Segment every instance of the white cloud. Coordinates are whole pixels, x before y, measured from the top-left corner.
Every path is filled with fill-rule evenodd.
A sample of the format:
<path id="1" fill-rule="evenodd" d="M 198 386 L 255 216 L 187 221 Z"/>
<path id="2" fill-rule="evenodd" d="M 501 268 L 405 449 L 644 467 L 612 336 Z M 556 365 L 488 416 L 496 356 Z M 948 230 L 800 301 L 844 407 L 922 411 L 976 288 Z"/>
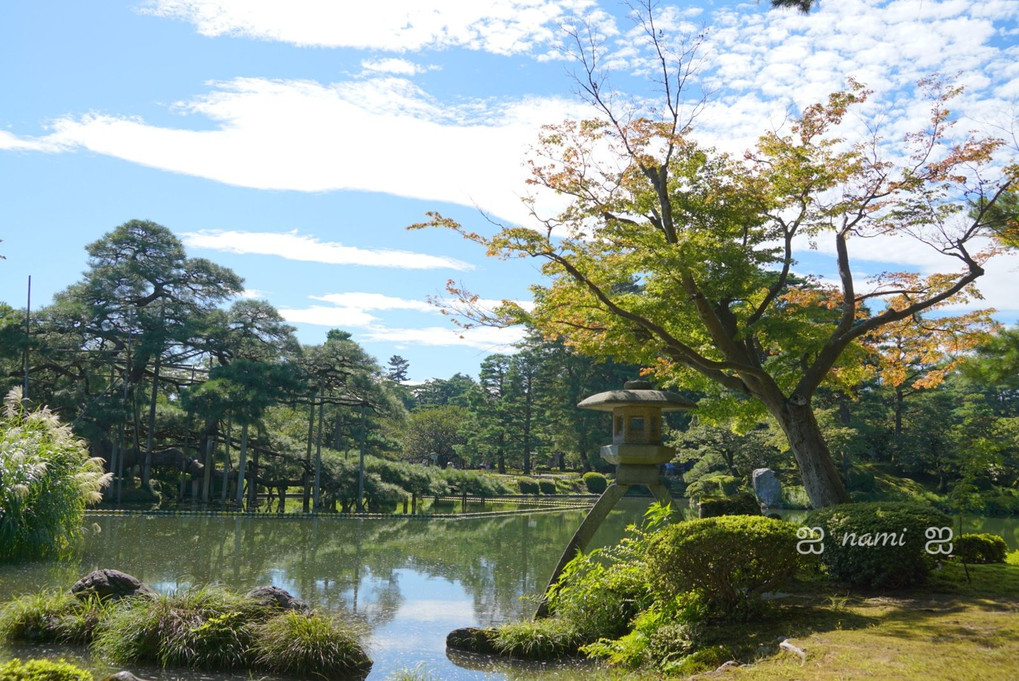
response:
<path id="1" fill-rule="evenodd" d="M 379 321 L 376 317 L 356 308 L 328 306 L 312 306 L 304 309 L 286 308 L 279 309 L 279 313 L 286 321 L 294 323 L 303 323 L 334 328 L 342 327 L 349 328 L 358 328 L 371 327 Z"/>
<path id="2" fill-rule="evenodd" d="M 324 85 L 312 82 L 241 78 L 219 84 L 206 96 L 177 105 L 182 112 L 204 116 L 220 124 L 212 131 L 152 126 L 138 119 L 96 114 L 56 120 L 49 135 L 37 138 L 17 138 L 7 134 L 0 141 L 6 147 L 47 151 L 82 149 L 158 168 L 251 188 L 308 191 L 363 190 L 478 207 L 503 219 L 520 220 L 527 218 L 519 199 L 525 192 L 526 171 L 521 162 L 540 125 L 578 113 L 578 104 L 557 98 L 472 102 L 459 107 L 441 105 L 404 78 L 382 77 Z"/>
<path id="3" fill-rule="evenodd" d="M 331 303 L 339 307 L 354 308 L 365 310 L 410 310 L 424 312 L 437 312 L 438 308 L 423 300 L 412 300 L 389 296 L 377 293 L 353 292 L 335 293 L 322 296 L 310 296 L 312 299 Z"/>
<path id="4" fill-rule="evenodd" d="M 448 327 L 426 327 L 422 328 L 380 328 L 370 330 L 360 336 L 365 340 L 431 346 L 459 346 L 476 348 L 490 353 L 497 352 L 514 352 L 513 344 L 523 341 L 525 333 L 522 327 L 497 328 L 491 327 L 480 327 L 469 329 L 456 329 Z"/>
<path id="5" fill-rule="evenodd" d="M 337 2 L 333 0 L 290 0 L 285 3 L 272 0 L 148 0 L 141 11 L 159 16 L 177 18 L 192 23 L 203 36 L 241 36 L 263 40 L 285 42 L 301 46 L 363 48 L 398 52 L 457 47 L 503 54 L 524 53 L 557 40 L 557 25 L 575 13 L 582 13 L 593 6 L 593 0 L 486 0 L 482 2 L 466 2 L 462 0 L 433 0 L 425 4 L 417 0 L 391 0 L 381 6 L 363 2 Z"/>
<path id="6" fill-rule="evenodd" d="M 407 269 L 428 269 L 449 268 L 459 270 L 469 270 L 474 268 L 468 263 L 452 258 L 405 251 L 386 249 L 366 249 L 342 245 L 338 242 L 323 242 L 314 237 L 297 234 L 296 230 L 288 232 L 259 232 L 211 230 L 182 233 L 181 237 L 187 247 L 208 249 L 241 254 L 273 255 L 292 260 L 336 264 Z"/>
<path id="7" fill-rule="evenodd" d="M 395 58 L 383 58 L 385 59 L 367 60 L 361 61 L 361 66 L 364 71 L 370 73 L 385 73 L 389 74 L 411 76 L 440 68 L 436 66 L 424 66 L 405 59 Z"/>

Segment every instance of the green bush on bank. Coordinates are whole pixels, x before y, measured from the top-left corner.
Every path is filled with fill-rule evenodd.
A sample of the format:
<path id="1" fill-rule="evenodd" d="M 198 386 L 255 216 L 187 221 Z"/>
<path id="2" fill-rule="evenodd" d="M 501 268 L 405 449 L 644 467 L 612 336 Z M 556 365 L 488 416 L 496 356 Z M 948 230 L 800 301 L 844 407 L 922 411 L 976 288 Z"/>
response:
<path id="1" fill-rule="evenodd" d="M 522 477 L 517 480 L 519 488 L 521 494 L 531 494 L 536 495 L 540 493 L 540 488 L 538 483 L 535 479 L 527 477 Z"/>
<path id="2" fill-rule="evenodd" d="M 0 681 L 93 681 L 93 676 L 89 671 L 78 667 L 62 659 L 54 661 L 43 659 L 34 659 L 23 662 L 16 658 L 0 664 Z"/>
<path id="3" fill-rule="evenodd" d="M 592 471 L 583 474 L 583 480 L 588 492 L 592 494 L 602 494 L 607 488 L 608 484 L 608 480 L 604 474 Z"/>
<path id="4" fill-rule="evenodd" d="M 933 556 L 927 552 L 927 529 L 951 527 L 950 517 L 923 503 L 905 502 L 868 502 L 831 506 L 811 512 L 805 522 L 806 526 L 823 528 L 825 535 L 821 560 L 832 579 L 855 587 L 873 589 L 896 589 L 923 583 L 927 578 L 934 561 Z"/>
<path id="5" fill-rule="evenodd" d="M 706 518 L 737 515 L 762 515 L 761 506 L 755 495 L 749 492 L 740 492 L 730 497 L 702 497 L 698 503 L 699 518 Z"/>
<path id="6" fill-rule="evenodd" d="M 555 481 L 547 479 L 539 479 L 538 484 L 539 490 L 541 494 L 550 495 L 558 494 L 558 489 Z"/>
<path id="7" fill-rule="evenodd" d="M 953 540 L 953 555 L 966 563 L 977 563 L 982 564 L 1006 562 L 1006 556 L 1008 549 L 1007 545 L 1003 538 L 994 534 L 982 533 L 980 534 L 963 534 Z"/>
<path id="8" fill-rule="evenodd" d="M 802 563 L 802 557 L 797 551 L 797 527 L 791 523 L 771 518 L 743 515 L 700 519 L 676 524 L 664 529 L 653 538 L 648 555 L 649 578 L 657 603 L 669 603 L 686 594 L 696 594 L 709 616 L 731 621 L 745 619 L 755 612 L 763 593 L 774 590 L 793 576 Z"/>

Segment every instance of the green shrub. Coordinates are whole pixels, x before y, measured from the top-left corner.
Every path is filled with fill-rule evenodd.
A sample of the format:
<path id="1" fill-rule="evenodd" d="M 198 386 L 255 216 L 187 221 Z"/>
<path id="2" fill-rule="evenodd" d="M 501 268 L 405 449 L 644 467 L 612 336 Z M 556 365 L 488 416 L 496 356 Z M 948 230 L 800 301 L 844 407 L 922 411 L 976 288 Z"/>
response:
<path id="1" fill-rule="evenodd" d="M 735 515 L 762 515 L 760 503 L 752 493 L 746 492 L 740 492 L 734 496 L 725 498 L 717 497 L 702 497 L 698 504 L 699 518 L 705 518 Z"/>
<path id="2" fill-rule="evenodd" d="M 669 601 L 687 592 L 696 593 L 712 616 L 728 620 L 738 620 L 748 617 L 756 609 L 761 594 L 774 589 L 792 577 L 802 562 L 797 550 L 797 526 L 785 521 L 758 516 L 725 516 L 683 522 L 665 528 L 654 537 L 648 552 L 648 573 L 657 601 Z"/>
<path id="3" fill-rule="evenodd" d="M 811 512 L 805 522 L 806 526 L 823 528 L 825 534 L 821 559 L 832 579 L 857 587 L 879 589 L 896 589 L 925 582 L 933 563 L 933 558 L 926 550 L 928 540 L 926 533 L 928 528 L 950 527 L 951 521 L 946 515 L 925 504 L 910 502 L 868 502 L 827 507 Z"/>
<path id="4" fill-rule="evenodd" d="M 354 628 L 317 615 L 305 615 L 294 612 L 285 612 L 269 620 L 257 629 L 255 647 L 256 663 L 259 667 L 278 674 L 331 679 L 349 678 L 352 673 L 369 669 L 373 663 L 359 642 L 359 633 Z"/>
<path id="5" fill-rule="evenodd" d="M 538 482 L 532 478 L 526 477 L 522 477 L 517 480 L 519 489 L 522 494 L 532 494 L 536 495 L 540 493 L 540 488 Z"/>
<path id="6" fill-rule="evenodd" d="M 1007 554 L 1005 561 L 1008 565 L 1019 566 L 1019 550 L 1015 550 Z"/>
<path id="7" fill-rule="evenodd" d="M 541 660 L 549 660 L 577 654 L 581 644 L 586 642 L 584 635 L 569 621 L 557 617 L 512 623 L 499 627 L 495 635 L 493 643 L 499 654 L 520 659 Z"/>
<path id="8" fill-rule="evenodd" d="M 610 664 L 634 669 L 641 668 L 656 668 L 665 672 L 678 659 L 683 659 L 696 648 L 703 608 L 699 598 L 692 594 L 685 594 L 665 603 L 657 602 L 639 614 L 632 622 L 632 631 L 615 640 L 603 638 L 582 647 L 581 652 L 590 657 L 604 659 Z"/>
<path id="9" fill-rule="evenodd" d="M 966 563 L 1004 563 L 1006 559 L 1007 545 L 1002 537 L 992 534 L 982 533 L 984 534 L 963 534 L 953 540 L 953 555 Z"/>
<path id="10" fill-rule="evenodd" d="M 650 545 L 650 537 L 669 519 L 670 507 L 655 504 L 648 510 L 643 528 L 631 525 L 619 543 L 578 555 L 565 568 L 560 578 L 549 592 L 549 613 L 572 624 L 585 644 L 603 638 L 616 638 L 626 633 L 633 618 L 653 602 L 647 578 L 649 569 L 647 556 Z"/>
<path id="11" fill-rule="evenodd" d="M 544 479 L 538 480 L 538 486 L 541 494 L 552 495 L 559 493 L 558 492 L 555 480 Z"/>
<path id="12" fill-rule="evenodd" d="M 588 472 L 583 475 L 583 481 L 589 493 L 594 494 L 601 494 L 607 489 L 608 483 L 608 479 L 601 473 L 595 472 Z"/>
<path id="13" fill-rule="evenodd" d="M 109 475 L 104 474 L 102 460 L 90 458 L 86 444 L 72 435 L 70 428 L 46 408 L 29 413 L 22 407 L 20 387 L 7 393 L 0 419 L 0 556 L 0 561 L 47 558 L 67 556 L 81 536 L 85 506 L 101 500 L 101 488 L 109 481 Z"/>
<path id="14" fill-rule="evenodd" d="M 731 475 L 714 473 L 701 477 L 690 483 L 687 489 L 687 495 L 692 498 L 711 497 L 730 497 L 736 495 L 739 490 L 739 480 Z"/>
<path id="15" fill-rule="evenodd" d="M 93 676 L 89 671 L 80 668 L 62 659 L 55 661 L 43 659 L 35 659 L 22 662 L 16 658 L 0 664 L 0 681 L 93 681 Z"/>

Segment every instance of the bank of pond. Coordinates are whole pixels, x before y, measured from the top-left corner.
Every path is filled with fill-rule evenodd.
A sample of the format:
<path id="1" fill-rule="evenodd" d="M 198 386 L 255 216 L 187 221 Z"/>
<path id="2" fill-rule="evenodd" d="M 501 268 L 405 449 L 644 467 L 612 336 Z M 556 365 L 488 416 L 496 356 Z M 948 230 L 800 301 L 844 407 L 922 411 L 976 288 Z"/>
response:
<path id="1" fill-rule="evenodd" d="M 126 668 L 147 679 L 217 679 L 307 676 L 378 679 L 575 679 L 609 677 L 619 668 L 637 673 L 680 675 L 784 655 L 796 656 L 799 636 L 868 622 L 831 599 L 874 589 L 911 597 L 929 588 L 1019 603 L 1019 566 L 971 564 L 984 559 L 979 541 L 966 563 L 927 551 L 926 527 L 958 527 L 958 522 L 910 504 L 856 515 L 795 515 L 793 521 L 738 516 L 668 524 L 662 515 L 645 519 L 646 499 L 628 499 L 597 534 L 592 553 L 574 562 L 551 597 L 549 618 L 532 621 L 536 601 L 562 549 L 582 518 L 583 510 L 425 520 L 410 518 L 275 518 L 202 516 L 112 515 L 87 517 L 87 539 L 79 560 L 0 566 L 0 635 L 0 665 L 39 657 L 56 660 L 62 657 L 100 676 Z M 96 568 L 117 568 L 153 588 L 134 605 L 93 596 L 72 597 L 68 586 Z M 1003 551 L 1017 550 L 1019 522 L 970 518 L 962 530 L 999 536 Z M 271 587 L 299 598 L 299 606 L 285 607 L 246 596 L 257 587 Z M 879 532 L 878 517 L 902 536 L 881 539 L 887 546 L 862 546 Z M 807 527 L 825 527 L 827 539 L 822 553 L 815 553 L 817 536 L 802 534 Z"/>

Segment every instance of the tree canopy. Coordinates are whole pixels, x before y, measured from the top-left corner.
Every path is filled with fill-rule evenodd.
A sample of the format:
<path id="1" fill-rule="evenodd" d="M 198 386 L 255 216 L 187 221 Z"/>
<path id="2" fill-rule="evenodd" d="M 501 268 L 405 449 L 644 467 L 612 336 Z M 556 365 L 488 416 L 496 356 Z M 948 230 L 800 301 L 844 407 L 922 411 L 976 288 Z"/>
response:
<path id="1" fill-rule="evenodd" d="M 871 94 L 858 82 L 803 110 L 786 132 L 769 131 L 741 159 L 697 143 L 681 102 L 691 56 L 677 62 L 667 58 L 666 38 L 660 30 L 647 30 L 663 90 L 656 108 L 621 108 L 622 94 L 610 92 L 599 76 L 597 48 L 576 37 L 584 76 L 577 80 L 598 115 L 545 127 L 531 161 L 531 183 L 567 199 L 566 209 L 549 217 L 535 199 L 529 201 L 536 226 L 508 226 L 491 235 L 479 234 L 433 212 L 425 225 L 453 228 L 499 257 L 540 258 L 548 283 L 534 288 L 536 307 L 532 312 L 504 305 L 497 320 L 476 315 L 475 322 L 528 322 L 550 337 L 563 337 L 579 351 L 649 366 L 663 382 L 716 394 L 700 410 L 724 420 L 741 418 L 752 423 L 769 413 L 785 433 L 813 505 L 818 507 L 849 500 L 810 404 L 820 385 L 849 386 L 863 378 L 858 371 L 865 347 L 890 326 L 975 294 L 972 285 L 984 272 L 984 263 L 999 250 L 991 238 L 1002 231 L 999 207 L 1015 185 L 1019 169 L 998 138 L 955 135 L 948 104 L 961 90 L 935 78 L 919 83 L 931 103 L 928 126 L 905 137 L 906 154 L 898 158 L 881 139 L 844 139 L 846 117 Z M 959 269 L 933 273 L 889 272 L 860 282 L 851 255 L 855 241 L 880 235 L 905 237 L 914 249 L 927 249 L 955 261 Z M 837 280 L 795 277 L 798 250 L 824 240 L 836 255 Z"/>

